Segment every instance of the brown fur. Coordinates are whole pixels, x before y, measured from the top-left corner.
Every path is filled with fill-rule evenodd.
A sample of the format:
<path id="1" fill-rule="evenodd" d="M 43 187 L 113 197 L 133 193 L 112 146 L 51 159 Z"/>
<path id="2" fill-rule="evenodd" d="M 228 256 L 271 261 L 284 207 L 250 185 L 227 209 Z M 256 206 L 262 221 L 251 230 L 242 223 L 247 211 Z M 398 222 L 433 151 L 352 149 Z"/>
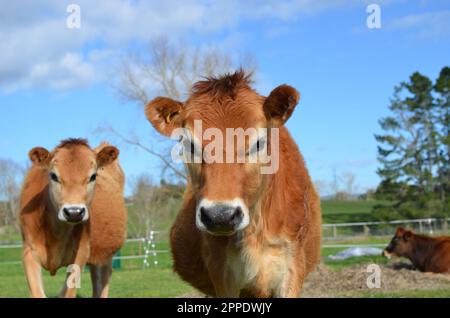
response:
<path id="1" fill-rule="evenodd" d="M 250 86 L 250 77 L 240 72 L 196 83 L 189 99 L 183 103 L 165 98 L 163 104 L 160 97 L 147 104 L 146 113 L 149 120 L 158 131 L 169 136 L 174 128 L 183 127 L 192 129 L 194 120 L 202 119 L 203 129 L 215 127 L 224 132 L 226 128 L 253 127 L 280 128 L 280 167 L 275 174 L 262 175 L 259 171 L 259 164 L 233 163 L 187 164 L 189 179 L 182 208 L 172 228 L 170 237 L 175 270 L 182 278 L 207 295 L 223 297 L 298 297 L 306 274 L 313 270 L 320 258 L 321 223 L 320 202 L 301 155 L 294 141 L 283 124 L 290 116 L 299 98 L 298 92 L 290 86 L 284 85 L 278 87 L 266 98 L 257 94 Z M 219 201 L 241 198 L 249 208 L 250 224 L 243 230 L 229 236 L 218 236 L 199 231 L 195 223 L 195 212 L 197 203 L 202 198 Z M 166 114 L 172 111 L 169 122 L 163 120 Z"/>
<path id="2" fill-rule="evenodd" d="M 394 255 L 408 258 L 417 269 L 424 272 L 445 273 L 450 273 L 450 236 L 431 237 L 417 234 L 399 227 L 391 242 L 385 250 L 384 254 L 394 254 Z"/>
<path id="3" fill-rule="evenodd" d="M 70 139 L 62 142 L 50 153 L 43 148 L 34 148 L 30 153 L 30 157 L 34 163 L 28 172 L 22 189 L 20 219 L 22 234 L 24 243 L 23 260 L 30 289 L 30 294 L 34 297 L 41 297 L 45 296 L 40 275 L 40 267 L 44 268 L 54 275 L 59 268 L 73 264 L 79 265 L 81 270 L 86 263 L 91 265 L 94 289 L 94 296 L 106 297 L 108 292 L 108 283 L 111 272 L 111 261 L 114 254 L 123 245 L 126 235 L 126 210 L 123 196 L 124 178 L 123 172 L 116 157 L 100 163 L 102 157 L 107 156 L 113 151 L 118 155 L 118 150 L 106 144 L 101 145 L 92 151 L 85 140 L 75 139 Z M 87 222 L 73 225 L 59 221 L 56 216 L 55 205 L 50 198 L 49 189 L 49 167 L 57 163 L 53 161 L 58 161 L 58 169 L 64 171 L 65 176 L 74 176 L 81 175 L 96 165 L 95 160 L 98 166 L 96 182 L 92 199 L 85 199 L 89 210 L 89 218 Z M 61 296 L 75 296 L 76 290 L 64 287 Z M 75 195 L 76 189 L 65 185 L 68 189 L 65 194 L 66 199 Z"/>

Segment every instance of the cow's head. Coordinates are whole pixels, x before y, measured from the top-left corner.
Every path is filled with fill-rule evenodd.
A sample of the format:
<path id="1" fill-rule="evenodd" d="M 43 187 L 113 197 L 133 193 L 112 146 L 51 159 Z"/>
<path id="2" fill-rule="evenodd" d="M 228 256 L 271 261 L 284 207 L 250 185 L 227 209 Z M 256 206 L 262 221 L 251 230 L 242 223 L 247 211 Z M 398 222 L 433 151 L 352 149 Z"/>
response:
<path id="1" fill-rule="evenodd" d="M 61 144 L 51 152 L 44 148 L 40 147 L 33 148 L 29 153 L 29 157 L 34 164 L 39 166 L 47 172 L 49 180 L 48 185 L 50 199 L 57 212 L 57 218 L 61 221 L 69 223 L 77 223 L 86 221 L 89 217 L 89 206 L 92 200 L 97 177 L 97 170 L 115 160 L 118 156 L 119 150 L 112 146 L 105 146 L 97 153 L 89 147 L 87 141 L 80 139 L 69 139 L 61 142 Z"/>
<path id="2" fill-rule="evenodd" d="M 186 164 L 191 188 L 197 200 L 196 215 L 196 224 L 199 229 L 214 235 L 231 235 L 247 226 L 250 221 L 252 211 L 256 211 L 265 186 L 266 174 L 261 173 L 261 166 L 268 166 L 267 159 L 278 151 L 278 140 L 273 140 L 279 135 L 273 133 L 288 120 L 299 100 L 299 93 L 293 88 L 287 85 L 282 85 L 276 88 L 266 97 L 259 95 L 250 86 L 250 77 L 241 71 L 218 78 L 212 78 L 196 83 L 188 99 L 183 102 L 164 97 L 157 97 L 146 106 L 146 116 L 158 132 L 166 136 L 174 137 L 180 130 L 184 131 L 182 137 L 183 152 L 192 160 Z M 216 147 L 220 144 L 217 138 L 221 133 L 223 148 Z M 238 134 L 245 136 L 239 140 Z"/>
<path id="3" fill-rule="evenodd" d="M 411 243 L 410 241 L 413 234 L 411 231 L 406 230 L 401 227 L 398 227 L 394 236 L 388 246 L 384 249 L 383 254 L 384 256 L 389 258 L 392 255 L 401 256 L 405 256 L 409 254 L 411 247 Z"/>

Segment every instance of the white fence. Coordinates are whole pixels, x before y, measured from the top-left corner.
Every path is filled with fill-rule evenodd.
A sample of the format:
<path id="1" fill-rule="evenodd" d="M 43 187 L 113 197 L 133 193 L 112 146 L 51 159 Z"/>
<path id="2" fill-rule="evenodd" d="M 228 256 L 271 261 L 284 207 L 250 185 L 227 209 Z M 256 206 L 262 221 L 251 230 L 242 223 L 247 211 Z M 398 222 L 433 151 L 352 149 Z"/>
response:
<path id="1" fill-rule="evenodd" d="M 369 236 L 390 236 L 394 234 L 395 230 L 398 226 L 402 226 L 420 233 L 431 235 L 448 233 L 448 225 L 450 218 L 425 218 L 423 219 L 397 220 L 393 221 L 365 222 L 344 223 L 328 224 L 323 224 L 323 236 L 324 240 L 333 240 Z"/>
<path id="2" fill-rule="evenodd" d="M 333 243 L 333 241 L 379 236 L 392 236 L 397 226 L 403 226 L 417 232 L 431 235 L 444 234 L 448 233 L 448 225 L 450 218 L 440 219 L 429 218 L 425 219 L 400 220 L 381 222 L 361 222 L 347 223 L 323 224 L 323 237 L 324 243 L 321 248 L 337 248 L 362 247 L 381 247 L 386 244 L 347 244 Z M 141 238 L 128 238 L 125 243 L 136 245 L 136 248 L 132 251 L 131 255 L 116 255 L 113 260 L 125 260 L 142 259 L 142 264 L 143 268 L 147 268 L 151 266 L 158 266 L 158 255 L 169 253 L 169 249 L 157 249 L 158 242 L 167 242 L 167 232 L 159 231 L 150 231 L 147 237 Z M 16 244 L 0 244 L 0 254 L 2 249 L 19 249 L 23 246 L 19 243 Z M 0 258 L 0 265 L 21 265 L 21 260 L 5 260 Z"/>

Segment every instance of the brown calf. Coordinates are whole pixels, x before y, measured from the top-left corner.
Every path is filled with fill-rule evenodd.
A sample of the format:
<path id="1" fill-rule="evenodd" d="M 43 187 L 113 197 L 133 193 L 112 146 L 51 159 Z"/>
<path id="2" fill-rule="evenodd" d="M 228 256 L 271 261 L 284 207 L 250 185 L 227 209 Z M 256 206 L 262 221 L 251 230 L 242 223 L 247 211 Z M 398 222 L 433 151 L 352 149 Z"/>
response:
<path id="1" fill-rule="evenodd" d="M 423 235 L 419 235 L 399 227 L 391 241 L 384 251 L 383 254 L 388 257 L 392 254 L 402 257 L 408 258 L 417 269 L 423 272 L 448 273 L 450 272 L 450 237 L 443 236 L 439 237 L 431 237 Z"/>
<path id="2" fill-rule="evenodd" d="M 184 155 L 192 155 L 200 159 L 186 164 L 189 175 L 183 206 L 171 230 L 171 247 L 174 260 L 174 270 L 185 280 L 201 291 L 211 296 L 226 297 L 298 297 L 306 274 L 313 270 L 320 258 L 321 225 L 320 202 L 304 163 L 302 156 L 284 124 L 291 115 L 299 99 L 299 93 L 292 87 L 285 85 L 275 88 L 268 97 L 261 96 L 250 87 L 250 78 L 241 71 L 218 78 L 212 78 L 196 83 L 188 100 L 181 102 L 159 96 L 146 106 L 146 117 L 161 134 L 171 136 L 177 128 L 183 128 Z M 210 127 L 226 136 L 227 129 L 266 128 L 266 134 L 256 135 L 249 134 L 241 144 L 234 142 L 234 137 L 226 140 L 227 150 L 219 149 L 211 155 L 228 156 L 245 155 L 246 162 L 225 162 L 209 161 L 202 154 L 211 150 L 211 144 L 200 138 Z M 272 173 L 261 173 L 265 160 L 251 162 L 249 158 L 259 155 L 264 159 L 278 151 L 279 155 L 279 167 Z M 195 121 L 201 121 L 200 137 L 195 131 Z M 277 141 L 271 136 L 276 130 L 280 134 Z M 278 143 L 279 149 L 274 146 Z"/>
<path id="3" fill-rule="evenodd" d="M 41 268 L 48 270 L 53 276 L 62 266 L 76 265 L 68 275 L 67 282 L 62 289 L 60 297 L 75 297 L 77 276 L 87 262 L 90 266 L 94 297 L 107 297 L 109 281 L 112 272 L 111 263 L 113 255 L 124 244 L 127 218 L 123 194 L 124 176 L 117 159 L 119 152 L 117 148 L 104 144 L 95 149 L 91 149 L 85 140 L 77 139 L 69 139 L 64 141 L 51 152 L 41 147 L 34 148 L 28 153 L 33 164 L 27 174 L 21 195 L 21 203 L 20 220 L 23 239 L 23 262 L 31 296 L 36 297 L 45 297 L 41 274 Z"/>

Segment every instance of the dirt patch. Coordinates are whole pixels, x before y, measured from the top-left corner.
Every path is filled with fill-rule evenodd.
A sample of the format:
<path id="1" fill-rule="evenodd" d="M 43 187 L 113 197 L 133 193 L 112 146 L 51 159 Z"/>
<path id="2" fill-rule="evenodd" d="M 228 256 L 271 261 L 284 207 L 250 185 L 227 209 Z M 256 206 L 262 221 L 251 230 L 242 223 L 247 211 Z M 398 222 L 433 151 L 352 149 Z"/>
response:
<path id="1" fill-rule="evenodd" d="M 339 271 L 333 270 L 325 264 L 320 264 L 315 272 L 311 273 L 305 281 L 301 294 L 301 298 L 319 298 L 342 297 L 357 297 L 368 296 L 372 293 L 389 292 L 399 292 L 407 290 L 425 290 L 450 289 L 450 275 L 427 273 L 420 272 L 414 269 L 410 263 L 398 262 L 393 262 L 387 265 L 379 265 L 381 270 L 381 288 L 369 289 L 366 283 L 370 273 L 366 272 L 368 264 L 356 265 L 347 267 Z M 201 298 L 206 296 L 196 290 L 181 296 L 188 298 Z"/>
<path id="2" fill-rule="evenodd" d="M 363 292 L 370 293 L 389 292 L 407 290 L 416 290 L 439 289 L 450 288 L 450 276 L 442 274 L 423 273 L 416 270 L 412 270 L 403 263 L 394 263 L 387 265 L 380 265 L 381 271 L 381 288 L 369 289 L 367 285 L 367 279 L 372 274 L 367 272 L 367 264 L 350 266 L 339 271 L 335 271 L 323 264 L 319 265 L 316 271 L 310 274 L 305 281 L 304 287 L 302 291 L 302 297 L 354 297 Z"/>

